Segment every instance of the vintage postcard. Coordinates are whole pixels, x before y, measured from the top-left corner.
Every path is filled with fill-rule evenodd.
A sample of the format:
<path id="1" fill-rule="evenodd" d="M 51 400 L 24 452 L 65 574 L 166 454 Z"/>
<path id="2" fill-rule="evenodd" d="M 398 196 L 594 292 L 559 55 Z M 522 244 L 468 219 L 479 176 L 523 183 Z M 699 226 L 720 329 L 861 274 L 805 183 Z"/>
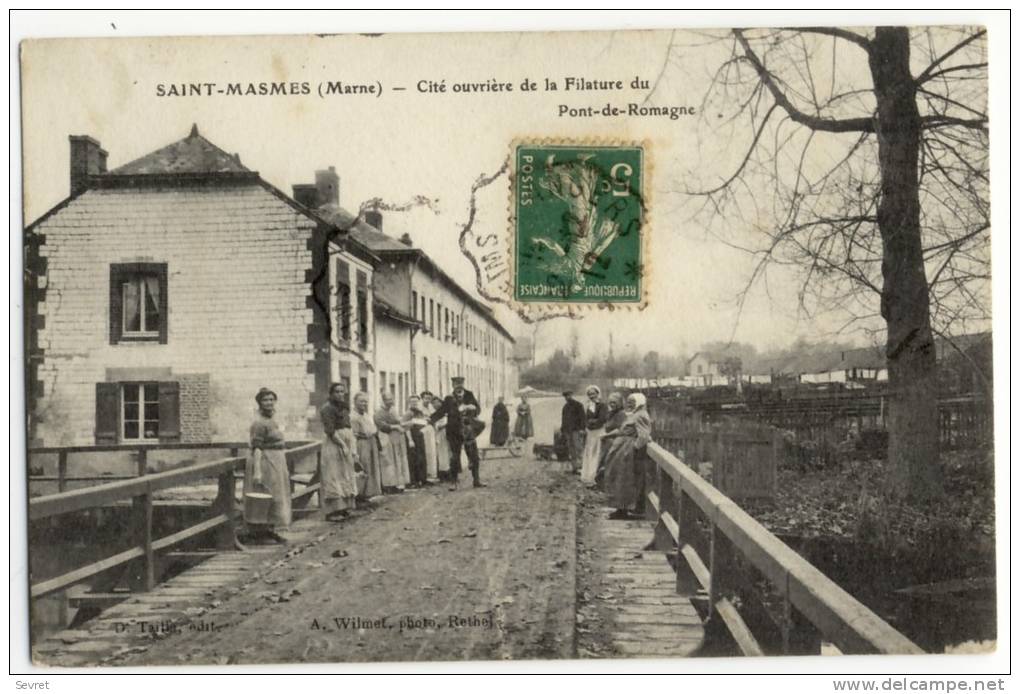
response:
<path id="1" fill-rule="evenodd" d="M 990 110 L 986 27 L 889 25 L 561 32 L 28 39 L 20 44 L 26 424 L 26 519 L 31 662 L 45 668 L 535 660 L 871 655 L 993 653 L 999 646 L 1001 576 L 995 479 L 989 129 L 1004 125 Z"/>

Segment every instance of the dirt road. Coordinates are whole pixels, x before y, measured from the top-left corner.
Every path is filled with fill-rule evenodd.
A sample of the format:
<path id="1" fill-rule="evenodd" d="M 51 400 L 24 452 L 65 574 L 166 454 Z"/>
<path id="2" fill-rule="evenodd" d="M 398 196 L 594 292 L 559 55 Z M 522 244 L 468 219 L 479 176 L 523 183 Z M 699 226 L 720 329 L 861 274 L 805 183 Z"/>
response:
<path id="1" fill-rule="evenodd" d="M 445 485 L 383 498 L 377 509 L 339 525 L 327 525 L 314 542 L 294 547 L 287 557 L 248 582 L 243 589 L 201 616 L 216 631 L 173 634 L 153 643 L 147 651 L 120 659 L 117 665 L 393 661 L 575 657 L 575 502 L 580 489 L 577 478 L 535 460 L 483 461 L 482 475 L 489 487 L 448 492 Z"/>

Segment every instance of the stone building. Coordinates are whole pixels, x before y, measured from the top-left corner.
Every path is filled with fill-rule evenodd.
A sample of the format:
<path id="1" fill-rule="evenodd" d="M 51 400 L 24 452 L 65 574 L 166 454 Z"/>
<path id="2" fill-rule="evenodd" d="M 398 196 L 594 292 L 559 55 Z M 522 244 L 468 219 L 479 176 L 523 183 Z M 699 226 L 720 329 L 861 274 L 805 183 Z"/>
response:
<path id="1" fill-rule="evenodd" d="M 374 274 L 374 295 L 376 299 L 376 364 L 380 387 L 394 394 L 401 409 L 408 395 L 426 390 L 441 395 L 450 392 L 450 379 L 456 375 L 464 375 L 467 388 L 475 393 L 483 408 L 485 418 L 499 395 L 513 396 L 518 388 L 518 368 L 514 358 L 514 338 L 496 318 L 491 309 L 455 280 L 428 254 L 412 245 L 407 234 L 396 237 L 390 232 L 383 232 L 383 214 L 376 210 L 366 211 L 361 219 L 339 206 L 339 196 L 333 197 L 328 181 L 340 182 L 334 169 L 316 171 L 316 184 L 294 185 L 294 197 L 340 228 L 349 230 L 350 236 L 380 259 Z"/>
<path id="2" fill-rule="evenodd" d="M 71 136 L 70 196 L 26 228 L 26 376 L 30 445 L 76 445 L 148 442 L 190 442 L 244 440 L 255 408 L 253 396 L 261 385 L 279 393 L 278 417 L 289 439 L 306 438 L 318 432 L 317 412 L 331 379 L 344 378 L 372 390 L 374 254 L 343 231 L 277 189 L 200 134 L 196 126 L 186 138 L 108 172 L 106 151 L 91 137 Z"/>

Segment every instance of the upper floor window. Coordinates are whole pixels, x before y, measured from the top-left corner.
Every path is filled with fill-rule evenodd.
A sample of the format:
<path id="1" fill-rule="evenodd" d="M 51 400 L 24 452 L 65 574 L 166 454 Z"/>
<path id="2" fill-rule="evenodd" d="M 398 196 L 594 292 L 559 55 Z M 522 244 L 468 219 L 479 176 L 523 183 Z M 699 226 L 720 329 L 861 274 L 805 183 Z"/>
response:
<path id="1" fill-rule="evenodd" d="M 367 278 L 366 274 L 358 270 L 356 274 L 357 293 L 358 344 L 361 349 L 367 349 L 369 342 L 369 328 L 368 323 L 369 319 Z"/>
<path id="2" fill-rule="evenodd" d="M 352 309 L 350 275 L 350 265 L 339 259 L 336 266 L 336 316 L 338 332 L 338 337 L 343 341 L 350 341 L 352 333 Z"/>
<path id="3" fill-rule="evenodd" d="M 163 263 L 123 263 L 110 265 L 110 344 L 125 342 L 155 342 L 165 344 L 167 340 L 167 312 L 168 306 L 167 265 Z"/>

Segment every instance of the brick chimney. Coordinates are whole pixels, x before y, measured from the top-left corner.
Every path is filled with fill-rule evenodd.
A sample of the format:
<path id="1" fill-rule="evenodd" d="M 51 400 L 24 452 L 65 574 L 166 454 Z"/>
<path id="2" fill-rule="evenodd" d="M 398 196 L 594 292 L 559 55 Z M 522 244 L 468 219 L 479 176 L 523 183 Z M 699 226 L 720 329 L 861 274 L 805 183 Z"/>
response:
<path id="1" fill-rule="evenodd" d="M 313 184 L 294 184 L 292 188 L 294 200 L 303 206 L 310 209 L 314 209 L 318 207 L 318 188 Z"/>
<path id="2" fill-rule="evenodd" d="M 83 135 L 69 135 L 70 145 L 70 192 L 73 196 L 88 189 L 88 176 L 106 173 L 108 153 L 102 148 L 99 142 L 91 137 Z"/>
<path id="3" fill-rule="evenodd" d="M 383 216 L 381 211 L 377 209 L 373 209 L 364 211 L 363 216 L 365 222 L 380 231 L 383 231 Z"/>
<path id="4" fill-rule="evenodd" d="M 317 170 L 315 173 L 315 185 L 318 195 L 318 206 L 325 205 L 339 206 L 339 178 L 333 166 L 331 166 L 326 170 Z"/>

